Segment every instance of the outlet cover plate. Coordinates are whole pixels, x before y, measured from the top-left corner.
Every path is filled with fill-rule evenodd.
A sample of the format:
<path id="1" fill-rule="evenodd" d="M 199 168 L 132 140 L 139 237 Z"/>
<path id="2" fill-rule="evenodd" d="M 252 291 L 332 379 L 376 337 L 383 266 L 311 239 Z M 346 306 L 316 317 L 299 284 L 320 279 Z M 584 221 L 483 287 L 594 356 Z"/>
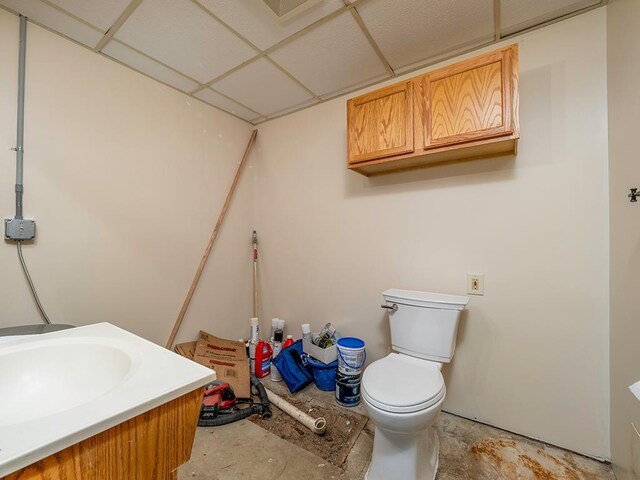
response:
<path id="1" fill-rule="evenodd" d="M 484 273 L 467 273 L 467 293 L 471 295 L 477 295 L 481 296 L 484 295 Z"/>

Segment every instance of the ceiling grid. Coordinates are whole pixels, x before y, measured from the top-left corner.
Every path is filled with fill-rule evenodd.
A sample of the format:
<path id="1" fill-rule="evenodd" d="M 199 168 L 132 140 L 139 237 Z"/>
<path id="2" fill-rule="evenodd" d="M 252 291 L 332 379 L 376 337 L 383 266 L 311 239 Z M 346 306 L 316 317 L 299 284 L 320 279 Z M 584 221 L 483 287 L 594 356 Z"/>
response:
<path id="1" fill-rule="evenodd" d="M 488 45 L 512 36 L 605 5 L 607 0 L 460 0 L 453 3 L 448 0 L 320 0 L 290 18 L 280 19 L 258 0 L 0 0 L 0 8 L 27 16 L 31 21 L 136 71 L 253 124 L 275 118 Z"/>
<path id="2" fill-rule="evenodd" d="M 129 4 L 107 31 L 102 38 L 99 43 L 95 46 L 94 51 L 99 52 L 103 49 L 127 20 L 136 9 L 142 2 L 144 0 L 132 0 Z"/>

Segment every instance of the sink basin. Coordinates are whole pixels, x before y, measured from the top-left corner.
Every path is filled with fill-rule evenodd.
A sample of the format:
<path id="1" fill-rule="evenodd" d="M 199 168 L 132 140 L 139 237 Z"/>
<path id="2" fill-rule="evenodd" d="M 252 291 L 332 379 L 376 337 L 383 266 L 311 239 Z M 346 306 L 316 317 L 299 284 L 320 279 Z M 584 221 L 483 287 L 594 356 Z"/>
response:
<path id="1" fill-rule="evenodd" d="M 7 475 L 195 390 L 215 379 L 215 372 L 205 367 L 108 323 L 102 323 L 37 335 L 4 338 L 0 346 L 0 479 Z"/>
<path id="2" fill-rule="evenodd" d="M 0 411 L 0 426 L 9 425 L 37 419 L 71 409 L 96 399 L 121 383 L 132 369 L 132 359 L 129 354 L 117 347 L 93 343 L 75 343 L 71 341 L 49 340 L 40 342 L 35 346 L 27 344 L 18 349 L 4 354 L 0 350 L 0 396 L 3 407 Z"/>

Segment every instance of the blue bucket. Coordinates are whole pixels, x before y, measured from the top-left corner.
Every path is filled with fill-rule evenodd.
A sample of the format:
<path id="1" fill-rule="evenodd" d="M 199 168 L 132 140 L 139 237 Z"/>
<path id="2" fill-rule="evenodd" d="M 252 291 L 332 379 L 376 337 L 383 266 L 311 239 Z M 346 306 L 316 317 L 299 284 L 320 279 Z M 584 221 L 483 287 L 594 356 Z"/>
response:
<path id="1" fill-rule="evenodd" d="M 329 364 L 322 363 L 306 355 L 306 362 L 312 369 L 316 387 L 321 390 L 326 391 L 333 391 L 336 387 L 336 375 L 338 363 L 337 360 Z"/>

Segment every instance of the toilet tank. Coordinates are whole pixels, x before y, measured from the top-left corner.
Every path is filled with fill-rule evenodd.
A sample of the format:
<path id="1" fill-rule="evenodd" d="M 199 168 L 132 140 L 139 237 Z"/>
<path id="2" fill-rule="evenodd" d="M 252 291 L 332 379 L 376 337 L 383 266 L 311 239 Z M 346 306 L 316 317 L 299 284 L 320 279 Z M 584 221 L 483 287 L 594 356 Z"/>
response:
<path id="1" fill-rule="evenodd" d="M 449 363 L 454 355 L 459 320 L 461 312 L 469 301 L 468 297 L 416 291 L 393 289 L 382 292 L 387 307 L 391 307 L 388 311 L 390 324 L 392 347 L 395 351 L 416 357 L 439 362 Z"/>

